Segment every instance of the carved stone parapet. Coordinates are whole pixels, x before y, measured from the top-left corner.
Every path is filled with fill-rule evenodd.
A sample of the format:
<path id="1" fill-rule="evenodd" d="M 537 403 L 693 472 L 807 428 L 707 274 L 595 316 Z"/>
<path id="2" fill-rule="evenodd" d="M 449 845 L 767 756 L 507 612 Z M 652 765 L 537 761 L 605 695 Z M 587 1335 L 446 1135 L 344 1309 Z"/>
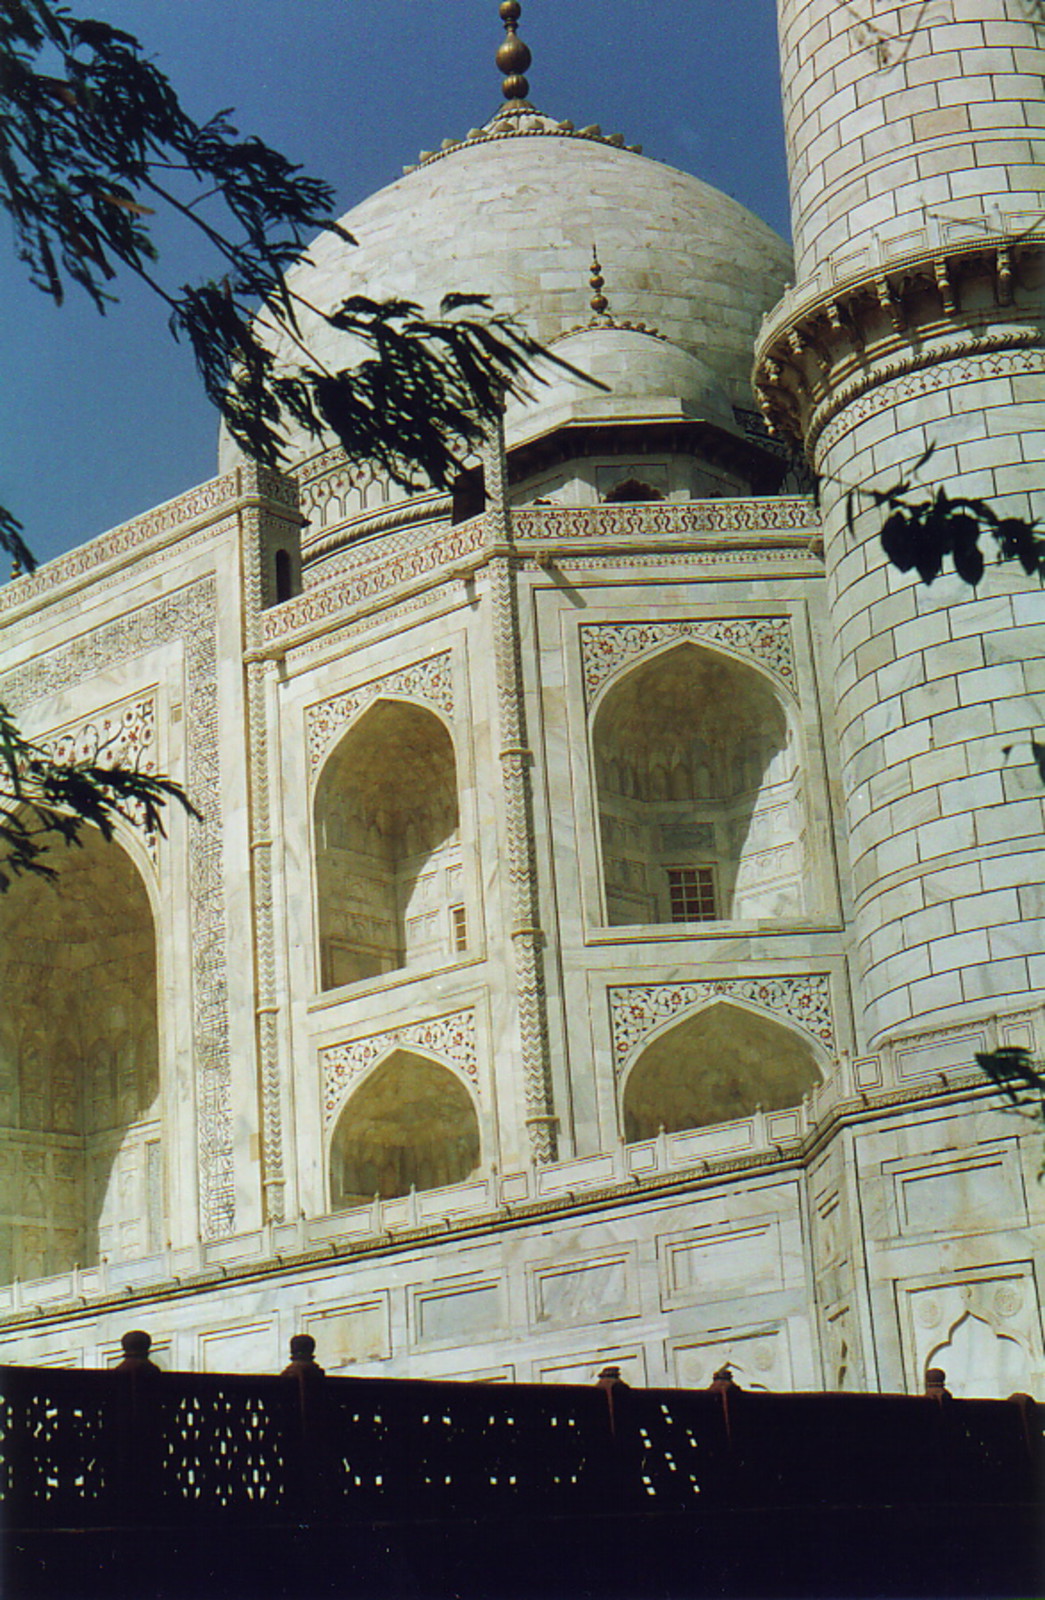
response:
<path id="1" fill-rule="evenodd" d="M 817 437 L 852 394 L 909 370 L 967 353 L 1045 345 L 1045 236 L 1035 231 L 1004 239 L 982 239 L 893 259 L 825 289 L 790 294 L 764 324 L 757 346 L 753 377 L 756 399 L 771 432 L 798 440 L 812 458 Z"/>

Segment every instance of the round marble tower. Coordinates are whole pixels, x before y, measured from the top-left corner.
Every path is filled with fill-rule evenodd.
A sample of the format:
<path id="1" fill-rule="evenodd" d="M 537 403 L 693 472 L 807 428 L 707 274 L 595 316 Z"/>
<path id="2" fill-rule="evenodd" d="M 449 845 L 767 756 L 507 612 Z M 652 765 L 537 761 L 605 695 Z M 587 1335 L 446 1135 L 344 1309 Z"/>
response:
<path id="1" fill-rule="evenodd" d="M 1045 297 L 1045 166 L 1041 161 L 1045 35 L 1024 0 L 930 0 L 925 7 L 870 0 L 779 0 L 779 31 L 796 256 L 796 282 L 761 331 L 755 373 L 759 402 L 772 428 L 801 440 L 821 482 L 843 776 L 850 838 L 865 1040 L 871 1047 L 912 1027 L 946 1025 L 1012 1009 L 1045 986 L 1042 802 L 1029 744 L 1045 721 L 1045 680 L 1040 661 L 1045 612 L 1040 589 L 1016 568 L 990 568 L 976 591 L 948 571 L 930 586 L 889 566 L 878 540 L 884 513 L 860 499 L 855 529 L 846 527 L 849 488 L 892 486 L 934 449 L 912 484 L 911 498 L 928 499 L 939 484 L 1020 518 L 1045 512 Z"/>

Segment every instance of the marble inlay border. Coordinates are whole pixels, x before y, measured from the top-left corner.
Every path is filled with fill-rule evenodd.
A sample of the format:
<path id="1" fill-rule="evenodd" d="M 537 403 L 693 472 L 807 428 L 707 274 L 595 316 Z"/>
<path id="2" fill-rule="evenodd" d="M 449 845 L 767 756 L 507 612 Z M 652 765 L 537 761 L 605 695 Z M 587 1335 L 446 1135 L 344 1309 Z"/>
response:
<path id="1" fill-rule="evenodd" d="M 129 768 L 147 775 L 155 774 L 157 767 L 153 756 L 156 740 L 156 702 L 154 694 L 136 696 L 96 712 L 88 719 L 78 719 L 33 740 L 58 765 L 89 763 L 96 766 Z M 141 822 L 144 810 L 139 802 L 123 801 L 121 806 L 138 826 Z M 141 834 L 154 867 L 157 859 L 157 835 L 142 830 Z"/>
<path id="2" fill-rule="evenodd" d="M 810 1035 L 820 1045 L 834 1053 L 835 1034 L 829 974 L 804 974 L 746 978 L 729 978 L 679 983 L 611 987 L 608 991 L 615 1076 L 619 1079 L 649 1038 L 664 1024 L 719 997 L 747 1002 L 764 1011 L 781 1015 Z"/>
<path id="3" fill-rule="evenodd" d="M 216 648 L 217 583 L 209 576 L 50 650 L 0 678 L 0 698 L 24 724 L 26 709 L 43 698 L 66 692 L 84 681 L 159 647 L 179 642 L 183 648 L 187 689 L 185 715 L 193 737 L 187 741 L 186 791 L 200 815 L 188 830 L 194 1052 L 196 1061 L 201 1220 L 204 1237 L 213 1238 L 235 1231 L 235 1198 L 227 980 L 227 962 Z"/>
<path id="4" fill-rule="evenodd" d="M 581 625 L 580 631 L 583 677 L 587 705 L 591 704 L 602 684 L 628 662 L 675 639 L 688 639 L 723 648 L 768 670 L 793 693 L 797 686 L 790 618 L 783 617 L 716 618 L 640 623 L 605 623 Z"/>
<path id="5" fill-rule="evenodd" d="M 409 1048 L 434 1057 L 455 1068 L 478 1089 L 478 1058 L 475 1008 L 467 1008 L 436 1018 L 405 1025 L 327 1047 L 319 1052 L 323 1096 L 324 1126 L 330 1126 L 356 1082 L 379 1060 L 396 1048 Z"/>
<path id="6" fill-rule="evenodd" d="M 452 717 L 455 703 L 455 688 L 451 652 L 446 651 L 309 706 L 306 711 L 306 729 L 310 778 L 314 778 L 327 751 L 339 734 L 369 703 L 383 695 L 396 695 L 433 705 Z"/>

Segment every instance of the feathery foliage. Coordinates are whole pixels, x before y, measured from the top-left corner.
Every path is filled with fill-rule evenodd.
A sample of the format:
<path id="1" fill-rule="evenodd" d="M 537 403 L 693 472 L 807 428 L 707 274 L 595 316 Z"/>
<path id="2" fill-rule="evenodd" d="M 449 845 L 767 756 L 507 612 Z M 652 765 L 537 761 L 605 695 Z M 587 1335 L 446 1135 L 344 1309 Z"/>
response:
<path id="1" fill-rule="evenodd" d="M 14 877 L 28 874 L 51 880 L 58 874 L 44 857 L 56 841 L 78 847 L 84 827 L 95 826 L 108 841 L 118 818 L 127 821 L 148 835 L 165 835 L 164 810 L 169 800 L 178 800 L 193 817 L 197 814 L 179 786 L 170 779 L 111 762 L 105 741 L 99 742 L 86 760 L 56 760 L 46 749 L 25 739 L 4 707 L 0 706 L 0 894 L 6 890 Z"/>
<path id="2" fill-rule="evenodd" d="M 172 334 L 190 345 L 204 388 L 239 445 L 262 465 L 280 466 L 288 421 L 317 436 L 334 434 L 352 462 L 370 462 L 403 486 L 447 485 L 502 408 L 504 395 L 539 377 L 543 349 L 510 319 L 492 316 L 483 296 L 449 295 L 432 318 L 410 301 L 381 302 L 357 295 L 326 313 L 307 307 L 342 335 L 359 360 L 335 371 L 312 358 L 300 326 L 301 305 L 285 276 L 313 235 L 326 229 L 353 243 L 334 218 L 334 191 L 255 138 L 240 138 L 227 110 L 200 124 L 185 111 L 173 87 L 131 34 L 47 0 L 0 0 L 0 205 L 11 218 L 17 250 L 33 284 L 60 306 L 70 286 L 83 292 L 104 313 L 121 271 L 138 277 L 167 305 Z M 192 810 L 178 785 L 166 779 L 98 763 L 63 764 L 23 738 L 9 714 L 0 706 L 0 891 L 15 873 L 54 874 L 42 857 L 56 839 L 72 845 L 88 823 L 110 838 L 116 816 L 162 833 L 162 807 L 173 797 Z M 181 219 L 218 263 L 217 276 L 201 283 L 173 285 L 164 279 L 151 228 L 158 217 Z M 35 564 L 17 516 L 0 506 L 0 547 L 28 572 Z"/>
<path id="3" fill-rule="evenodd" d="M 0 203 L 13 221 L 16 246 L 34 284 L 59 305 L 74 285 L 104 312 L 122 270 L 145 282 L 168 308 L 171 330 L 191 347 L 207 395 L 220 410 L 233 437 L 255 461 L 277 467 L 284 456 L 286 422 L 336 437 L 351 460 L 376 465 L 401 484 L 446 486 L 499 412 L 505 394 L 538 377 L 543 349 L 511 319 L 492 315 L 483 296 L 450 295 L 431 318 L 410 301 L 381 302 L 357 295 L 329 311 L 306 309 L 346 335 L 359 360 L 333 371 L 312 357 L 301 329 L 301 305 L 285 276 L 314 234 L 327 230 L 352 243 L 333 215 L 334 191 L 255 138 L 241 138 L 225 110 L 201 125 L 186 112 L 170 83 L 131 34 L 44 0 L 0 0 Z M 162 214 L 194 229 L 219 266 L 211 280 L 177 286 L 164 280 L 152 231 L 153 219 Z M 0 515 L 0 545 L 28 565 L 19 526 L 10 513 Z"/>

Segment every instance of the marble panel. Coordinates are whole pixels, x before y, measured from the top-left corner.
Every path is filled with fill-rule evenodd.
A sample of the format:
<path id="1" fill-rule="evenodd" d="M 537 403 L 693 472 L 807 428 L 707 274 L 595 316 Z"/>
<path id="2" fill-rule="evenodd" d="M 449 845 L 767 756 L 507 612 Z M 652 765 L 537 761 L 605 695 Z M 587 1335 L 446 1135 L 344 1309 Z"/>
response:
<path id="1" fill-rule="evenodd" d="M 540 1383 L 591 1385 L 597 1380 L 600 1372 L 610 1365 L 618 1367 L 623 1380 L 633 1387 L 645 1387 L 647 1368 L 646 1350 L 636 1344 L 608 1347 L 558 1357 L 553 1360 L 538 1360 L 534 1365 L 534 1379 Z"/>
<path id="2" fill-rule="evenodd" d="M 387 1294 L 373 1298 L 325 1308 L 307 1318 L 304 1330 L 316 1339 L 317 1359 L 326 1370 L 334 1371 L 357 1362 L 388 1358 L 392 1353 L 390 1310 Z"/>
<path id="3" fill-rule="evenodd" d="M 276 1316 L 202 1331 L 198 1336 L 198 1370 L 215 1373 L 279 1373 L 283 1365 Z"/>
<path id="4" fill-rule="evenodd" d="M 739 1223 L 664 1238 L 659 1243 L 662 1266 L 663 1296 L 665 1307 L 695 1303 L 744 1291 L 751 1295 L 781 1289 L 784 1279 L 779 1223 L 772 1220 L 760 1220 L 746 1225 Z"/>
<path id="5" fill-rule="evenodd" d="M 503 1292 L 499 1281 L 471 1282 L 456 1282 L 452 1281 L 414 1289 L 412 1300 L 414 1338 L 418 1343 L 457 1341 L 489 1337 L 504 1326 Z"/>
<path id="6" fill-rule="evenodd" d="M 778 1326 L 756 1331 L 745 1329 L 736 1333 L 720 1332 L 691 1340 L 673 1342 L 669 1354 L 669 1364 L 678 1387 L 702 1390 L 709 1387 L 716 1371 L 728 1365 L 735 1381 L 743 1388 L 759 1391 L 787 1391 L 794 1387 L 786 1326 Z"/>
<path id="7" fill-rule="evenodd" d="M 534 1325 L 572 1325 L 602 1322 L 637 1312 L 633 1254 L 626 1252 L 600 1258 L 536 1267 L 531 1276 L 532 1314 Z"/>
<path id="8" fill-rule="evenodd" d="M 1022 1174 L 1015 1141 L 930 1161 L 886 1163 L 885 1170 L 893 1180 L 897 1226 L 901 1235 L 940 1233 L 963 1235 L 1026 1223 L 1027 1211 Z"/>

